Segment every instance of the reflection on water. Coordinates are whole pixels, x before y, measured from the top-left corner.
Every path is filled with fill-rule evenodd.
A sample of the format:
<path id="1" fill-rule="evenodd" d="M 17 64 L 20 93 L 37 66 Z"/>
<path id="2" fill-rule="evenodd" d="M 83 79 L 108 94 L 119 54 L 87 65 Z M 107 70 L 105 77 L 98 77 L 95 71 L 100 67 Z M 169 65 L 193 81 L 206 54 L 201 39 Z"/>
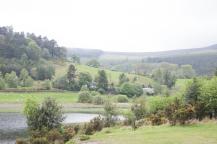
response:
<path id="1" fill-rule="evenodd" d="M 0 143 L 3 144 L 13 144 L 16 137 L 22 137 L 27 135 L 26 129 L 27 127 L 26 120 L 24 116 L 22 114 L 18 113 L 0 113 Z M 66 113 L 65 115 L 64 113 L 65 119 L 63 123 L 72 123 L 87 122 L 94 118 L 95 117 L 99 115 L 95 114 L 74 113 Z"/>

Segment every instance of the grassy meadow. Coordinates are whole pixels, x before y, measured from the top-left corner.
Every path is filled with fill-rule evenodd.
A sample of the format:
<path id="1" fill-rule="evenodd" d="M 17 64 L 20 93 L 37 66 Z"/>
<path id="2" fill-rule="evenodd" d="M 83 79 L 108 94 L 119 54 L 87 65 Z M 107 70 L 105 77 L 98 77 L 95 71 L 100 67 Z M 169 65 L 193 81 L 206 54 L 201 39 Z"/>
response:
<path id="1" fill-rule="evenodd" d="M 21 92 L 23 93 L 17 92 L 0 92 L 0 104 L 3 103 L 24 103 L 26 99 L 31 98 L 39 102 L 43 101 L 44 98 L 49 96 L 54 98 L 60 103 L 73 103 L 77 102 L 78 97 L 78 93 L 74 92 Z"/>
<path id="2" fill-rule="evenodd" d="M 77 72 L 86 72 L 90 73 L 93 78 L 95 78 L 98 73 L 99 68 L 96 68 L 85 65 L 78 65 L 79 64 L 75 65 L 75 66 L 77 70 Z M 60 64 L 56 64 L 55 67 L 56 71 L 55 74 L 55 78 L 61 77 L 62 76 L 66 74 L 68 69 L 68 67 L 70 63 L 68 62 L 66 63 Z M 148 86 L 148 84 L 153 82 L 153 80 L 144 76 L 137 75 L 135 74 L 130 74 L 126 73 L 127 76 L 130 80 L 131 81 L 135 78 L 133 77 L 137 77 L 137 81 L 135 82 L 142 84 L 147 84 Z M 114 82 L 112 83 L 118 84 L 119 79 L 119 75 L 123 72 L 114 71 L 110 70 L 105 70 L 107 74 L 109 82 Z"/>
<path id="3" fill-rule="evenodd" d="M 140 128 L 134 131 L 129 127 L 120 127 L 102 129 L 104 130 L 95 134 L 91 136 L 91 138 L 89 141 L 95 142 L 99 144 L 216 144 L 217 142 L 217 124 L 212 122 L 203 124 L 195 124 L 187 126 L 169 126 L 165 125 L 157 126 L 148 126 Z"/>

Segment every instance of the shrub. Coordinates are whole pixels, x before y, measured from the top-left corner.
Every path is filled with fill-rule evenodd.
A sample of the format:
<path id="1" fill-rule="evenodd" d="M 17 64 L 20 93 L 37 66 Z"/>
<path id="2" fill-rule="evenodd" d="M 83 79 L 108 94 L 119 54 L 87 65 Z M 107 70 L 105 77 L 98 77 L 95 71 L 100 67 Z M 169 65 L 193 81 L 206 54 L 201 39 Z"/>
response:
<path id="1" fill-rule="evenodd" d="M 80 135 L 80 139 L 81 141 L 85 141 L 89 139 L 90 139 L 90 137 L 86 135 Z"/>
<path id="2" fill-rule="evenodd" d="M 28 144 L 28 142 L 26 140 L 22 139 L 16 139 L 16 144 Z"/>
<path id="3" fill-rule="evenodd" d="M 165 115 L 169 121 L 170 125 L 176 125 L 177 120 L 176 119 L 175 114 L 174 116 L 175 113 L 179 108 L 181 104 L 181 101 L 180 100 L 176 98 L 176 99 L 167 106 L 164 111 Z"/>
<path id="4" fill-rule="evenodd" d="M 193 118 L 195 113 L 194 114 L 195 110 L 194 112 L 194 107 L 192 105 L 186 104 L 188 105 L 181 106 L 175 113 L 175 117 L 181 125 L 184 125 L 186 122 L 187 121 Z"/>
<path id="5" fill-rule="evenodd" d="M 66 142 L 73 138 L 73 137 L 76 133 L 74 127 L 66 126 L 68 127 L 64 127 L 63 138 L 64 138 L 64 142 Z"/>
<path id="6" fill-rule="evenodd" d="M 151 114 L 149 117 L 150 120 L 152 125 L 159 125 L 163 124 L 167 122 L 166 119 L 161 112 L 159 112 L 155 114 Z"/>
<path id="7" fill-rule="evenodd" d="M 82 85 L 81 89 L 79 90 L 82 91 L 88 91 L 89 90 L 87 86 L 88 85 Z"/>
<path id="8" fill-rule="evenodd" d="M 95 96 L 100 95 L 100 93 L 96 91 L 92 91 L 90 92 L 91 96 Z"/>
<path id="9" fill-rule="evenodd" d="M 47 134 L 46 137 L 49 142 L 51 143 L 55 141 L 55 140 L 59 140 L 63 139 L 62 135 L 61 134 L 57 129 L 52 129 L 54 130 L 50 130 Z"/>
<path id="10" fill-rule="evenodd" d="M 101 131 L 102 130 L 104 126 L 104 122 L 102 118 L 99 116 L 97 117 L 95 117 L 92 121 L 91 119 L 90 123 L 92 126 L 94 131 Z"/>
<path id="11" fill-rule="evenodd" d="M 6 73 L 5 76 L 5 82 L 6 82 L 8 87 L 11 88 L 17 88 L 18 84 L 18 78 L 15 72 L 13 71 L 10 73 Z"/>
<path id="12" fill-rule="evenodd" d="M 134 130 L 136 128 L 135 125 L 136 118 L 133 112 L 130 111 L 128 112 L 123 116 L 125 117 L 124 124 L 127 125 L 131 125 Z"/>
<path id="13" fill-rule="evenodd" d="M 36 138 L 32 139 L 32 140 L 31 144 L 49 144 L 49 143 L 45 137 L 39 137 L 41 138 Z"/>
<path id="14" fill-rule="evenodd" d="M 78 80 L 80 87 L 84 86 L 85 85 L 88 87 L 92 81 L 92 78 L 90 74 L 88 73 L 79 73 Z"/>
<path id="15" fill-rule="evenodd" d="M 26 105 L 25 103 L 24 114 L 25 114 L 27 118 L 27 122 L 28 126 L 31 130 L 43 130 L 41 129 L 46 128 L 49 130 L 56 128 L 60 128 L 61 124 L 61 123 L 64 119 L 62 111 L 62 107 L 58 105 L 56 101 L 53 99 L 48 97 L 46 98 L 45 98 L 41 105 L 37 104 L 35 101 L 31 100 L 27 100 Z"/>
<path id="16" fill-rule="evenodd" d="M 20 73 L 19 79 L 20 81 L 20 85 L 24 87 L 31 87 L 33 84 L 33 79 L 29 76 L 29 72 L 25 69 L 22 69 Z"/>
<path id="17" fill-rule="evenodd" d="M 132 105 L 131 110 L 134 114 L 137 120 L 142 119 L 145 117 L 147 111 L 146 110 L 146 103 L 144 98 L 139 98 L 137 99 L 136 99 L 135 103 Z"/>
<path id="18" fill-rule="evenodd" d="M 120 91 L 120 93 L 129 96 L 127 97 L 140 96 L 143 94 L 143 90 L 141 86 L 137 84 L 129 83 L 125 83 L 123 84 L 122 85 Z"/>
<path id="19" fill-rule="evenodd" d="M 53 82 L 53 87 L 59 89 L 67 90 L 68 86 L 67 78 L 68 77 L 65 76 L 61 77 L 57 79 Z"/>
<path id="20" fill-rule="evenodd" d="M 6 89 L 5 88 L 5 83 L 4 79 L 0 77 L 0 90 Z"/>
<path id="21" fill-rule="evenodd" d="M 44 81 L 42 85 L 43 87 L 43 89 L 50 90 L 52 88 L 51 81 L 47 79 L 47 80 Z"/>
<path id="22" fill-rule="evenodd" d="M 117 100 L 117 102 L 122 103 L 127 103 L 128 101 L 128 99 L 126 95 L 118 95 Z"/>
<path id="23" fill-rule="evenodd" d="M 91 123 L 86 123 L 85 125 L 84 123 L 83 132 L 85 135 L 90 135 L 94 134 L 93 125 L 89 124 Z"/>
<path id="24" fill-rule="evenodd" d="M 79 95 L 78 102 L 83 103 L 91 103 L 92 102 L 92 98 L 89 92 L 87 91 L 83 91 L 79 93 Z"/>
<path id="25" fill-rule="evenodd" d="M 195 111 L 193 106 L 189 104 L 184 104 L 181 100 L 177 99 L 175 99 L 175 101 L 173 103 L 169 104 L 169 105 L 165 110 L 165 115 L 168 119 L 170 123 L 170 125 L 176 125 L 177 121 L 178 122 L 182 125 L 186 123 L 186 121 L 190 120 L 191 119 L 195 116 Z"/>
<path id="26" fill-rule="evenodd" d="M 108 127 L 109 127 L 115 124 L 117 114 L 117 110 L 116 105 L 115 105 L 109 101 L 106 101 L 104 106 L 105 116 L 105 126 Z"/>
<path id="27" fill-rule="evenodd" d="M 43 80 L 47 79 L 51 80 L 54 75 L 55 75 L 55 71 L 54 67 L 50 66 L 38 66 L 36 69 L 36 79 L 39 80 Z"/>
<path id="28" fill-rule="evenodd" d="M 101 105 L 104 104 L 104 100 L 103 96 L 97 96 L 93 97 L 93 103 L 97 105 Z"/>
<path id="29" fill-rule="evenodd" d="M 87 135 L 91 135 L 95 133 L 97 131 L 101 131 L 103 129 L 104 125 L 104 120 L 99 116 L 97 117 L 96 117 L 90 121 L 90 122 L 85 124 L 83 130 L 84 130 L 84 134 Z"/>
<path id="30" fill-rule="evenodd" d="M 170 96 L 172 97 L 170 97 L 157 96 L 153 97 L 150 97 L 148 100 L 148 109 L 149 111 L 147 112 L 151 113 L 155 113 L 154 114 L 158 112 L 158 111 L 162 111 L 163 110 L 167 107 L 169 103 L 173 102 L 175 97 Z"/>
<path id="31" fill-rule="evenodd" d="M 103 88 L 99 88 L 97 91 L 101 94 L 105 94 L 106 92 Z"/>

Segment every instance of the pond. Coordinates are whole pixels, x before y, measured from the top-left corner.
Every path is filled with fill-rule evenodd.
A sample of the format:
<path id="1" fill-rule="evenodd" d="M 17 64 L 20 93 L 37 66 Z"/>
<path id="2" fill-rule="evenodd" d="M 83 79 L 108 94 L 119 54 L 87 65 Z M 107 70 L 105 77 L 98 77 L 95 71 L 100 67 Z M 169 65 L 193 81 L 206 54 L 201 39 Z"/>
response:
<path id="1" fill-rule="evenodd" d="M 26 135 L 27 131 L 26 132 L 27 126 L 25 116 L 19 113 L 0 113 L 0 143 L 3 144 L 14 144 L 15 142 L 16 137 L 21 137 L 25 135 Z M 68 113 L 64 114 L 65 117 L 64 124 L 71 123 L 76 123 L 87 122 L 94 118 L 95 117 L 99 115 L 97 114 L 93 114 L 75 113 Z"/>

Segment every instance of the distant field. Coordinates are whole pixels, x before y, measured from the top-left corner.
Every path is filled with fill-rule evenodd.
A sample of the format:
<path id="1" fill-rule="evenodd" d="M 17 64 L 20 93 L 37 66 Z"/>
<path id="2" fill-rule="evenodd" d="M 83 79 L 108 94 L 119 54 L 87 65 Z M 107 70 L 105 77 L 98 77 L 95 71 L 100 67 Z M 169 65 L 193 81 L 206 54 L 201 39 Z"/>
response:
<path id="1" fill-rule="evenodd" d="M 63 103 L 75 103 L 77 101 L 78 97 L 78 93 L 74 92 L 32 92 L 28 93 L 28 92 L 23 93 L 9 92 L 0 92 L 0 104 L 3 103 L 23 103 L 28 98 L 32 98 L 39 102 L 41 102 L 44 98 L 49 96 L 55 98 L 58 102 Z"/>
<path id="2" fill-rule="evenodd" d="M 104 129 L 102 132 L 97 133 L 92 136 L 91 137 L 90 141 L 92 141 L 98 144 L 216 144 L 217 142 L 217 124 L 215 123 L 209 123 L 205 124 L 198 124 L 186 126 L 149 126 L 137 129 L 135 131 L 128 127 L 121 127 Z"/>
<path id="3" fill-rule="evenodd" d="M 89 72 L 91 74 L 93 78 L 96 77 L 97 74 L 99 69 L 97 68 L 92 67 L 84 65 L 75 65 L 78 72 Z M 55 65 L 56 70 L 56 74 L 55 77 L 57 78 L 62 76 L 65 75 L 68 69 L 68 67 L 70 63 L 67 63 L 60 65 L 61 64 Z M 134 77 L 137 77 L 137 81 L 135 81 L 141 84 L 148 84 L 153 82 L 152 79 L 148 78 L 144 76 L 141 76 L 133 74 L 128 74 L 126 73 L 130 80 L 133 80 Z M 119 75 L 122 73 L 120 72 L 115 71 L 107 70 L 106 71 L 108 78 L 109 82 L 115 82 L 113 83 L 118 84 L 118 81 Z"/>

